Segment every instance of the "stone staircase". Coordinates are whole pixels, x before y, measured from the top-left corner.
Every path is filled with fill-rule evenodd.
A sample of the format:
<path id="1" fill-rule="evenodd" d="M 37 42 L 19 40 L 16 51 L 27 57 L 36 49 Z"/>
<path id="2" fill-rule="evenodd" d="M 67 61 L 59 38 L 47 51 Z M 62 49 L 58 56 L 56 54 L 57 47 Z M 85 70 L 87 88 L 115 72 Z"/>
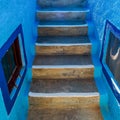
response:
<path id="1" fill-rule="evenodd" d="M 88 30 L 89 26 L 88 22 L 89 18 L 89 9 L 87 9 L 87 4 L 86 0 L 38 0 L 37 4 L 38 4 L 37 16 L 38 24 L 38 38 L 36 44 L 36 56 L 32 67 L 33 73 L 33 79 L 29 95 L 29 101 L 30 105 L 29 108 L 28 120 L 102 120 L 102 118 L 99 105 L 99 101 L 100 97 L 95 83 L 94 76 L 94 66 L 92 62 L 91 53 L 92 44 L 89 39 Z"/>

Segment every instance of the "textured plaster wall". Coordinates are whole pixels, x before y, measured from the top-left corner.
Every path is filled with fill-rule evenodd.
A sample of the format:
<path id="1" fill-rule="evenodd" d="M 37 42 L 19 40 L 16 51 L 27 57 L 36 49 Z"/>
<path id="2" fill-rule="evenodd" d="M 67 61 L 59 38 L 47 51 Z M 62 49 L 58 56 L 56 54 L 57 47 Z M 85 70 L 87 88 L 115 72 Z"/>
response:
<path id="1" fill-rule="evenodd" d="M 113 24 L 119 29 L 120 29 L 120 0 L 96 0 L 98 1 L 94 0 L 88 0 L 89 6 L 91 10 L 92 18 L 94 22 L 95 27 L 96 27 L 98 39 L 100 42 L 101 43 L 100 46 L 102 45 L 105 25 L 106 20 L 108 20 Z M 107 82 L 107 81 L 103 74 L 99 82 L 104 86 L 106 93 L 104 93 L 108 95 L 102 99 L 101 100 L 101 107 L 102 107 L 101 109 L 105 120 L 120 120 L 120 106 L 116 99 Z M 104 104 L 103 106 L 104 101 L 107 101 L 107 104 Z M 101 50 L 102 49 L 99 49 L 99 53 Z M 102 89 L 101 90 L 102 92 Z"/>
<path id="2" fill-rule="evenodd" d="M 96 0 L 98 1 L 92 0 L 88 0 L 89 6 L 91 10 L 92 15 L 94 22 L 95 26 L 96 26 L 99 38 L 100 41 L 102 42 L 104 30 L 106 19 L 107 19 L 120 29 L 120 10 L 119 6 L 120 4 L 120 0 L 107 0 L 109 1 L 103 0 Z"/>
<path id="3" fill-rule="evenodd" d="M 17 98 L 13 107 L 9 115 L 7 115 L 6 109 L 4 103 L 1 91 L 1 88 L 0 91 L 0 120 L 25 120 L 27 115 L 28 103 L 28 99 L 27 94 L 28 96 L 28 91 L 31 80 L 31 68 L 32 62 L 34 55 L 35 51 L 34 49 L 34 45 L 36 38 L 36 31 L 35 14 L 36 4 L 36 0 L 0 0 L 0 48 L 2 47 L 4 43 L 5 43 L 12 33 L 18 26 L 20 24 L 22 24 L 23 30 L 25 47 L 27 58 L 28 65 L 27 68 L 27 73 L 25 77 L 24 81 Z"/>

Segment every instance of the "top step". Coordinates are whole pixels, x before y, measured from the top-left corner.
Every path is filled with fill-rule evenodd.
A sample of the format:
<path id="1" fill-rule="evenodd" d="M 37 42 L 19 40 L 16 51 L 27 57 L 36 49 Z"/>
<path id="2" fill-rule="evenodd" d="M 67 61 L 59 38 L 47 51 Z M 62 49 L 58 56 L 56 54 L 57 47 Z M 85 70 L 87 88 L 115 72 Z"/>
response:
<path id="1" fill-rule="evenodd" d="M 68 7 L 81 7 L 79 8 L 84 7 L 88 6 L 87 5 L 87 0 L 37 0 L 38 5 L 39 7 L 44 9 L 45 8 L 51 8 L 56 7 L 54 8 Z"/>

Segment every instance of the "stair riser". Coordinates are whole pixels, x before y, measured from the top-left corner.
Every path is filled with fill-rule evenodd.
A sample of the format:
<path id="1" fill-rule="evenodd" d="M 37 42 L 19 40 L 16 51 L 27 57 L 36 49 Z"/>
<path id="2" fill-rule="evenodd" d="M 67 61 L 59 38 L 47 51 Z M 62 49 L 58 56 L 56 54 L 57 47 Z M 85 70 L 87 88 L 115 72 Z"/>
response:
<path id="1" fill-rule="evenodd" d="M 76 6 L 82 7 L 86 6 L 87 2 L 87 0 L 38 0 L 38 5 L 40 8 L 51 7 L 78 7 Z"/>
<path id="2" fill-rule="evenodd" d="M 99 109 L 99 96 L 85 97 L 81 97 L 83 96 L 79 97 L 78 96 L 76 97 L 60 97 L 62 96 L 58 97 L 60 96 L 54 97 L 47 97 L 41 96 L 43 97 L 29 97 L 29 100 L 31 108 L 33 109 L 37 108 L 38 109 L 45 109 L 49 108 L 58 109 L 63 109 L 78 108 L 91 108 L 91 109 L 95 107 L 98 107 Z"/>
<path id="3" fill-rule="evenodd" d="M 36 54 L 39 55 L 90 55 L 91 49 L 91 45 L 82 45 L 84 46 L 80 45 L 82 46 L 77 45 L 73 46 L 75 45 L 71 46 L 73 45 L 69 46 L 44 46 L 40 45 L 42 46 L 37 45 L 36 48 Z"/>
<path id="4" fill-rule="evenodd" d="M 90 109 L 90 108 L 72 109 L 74 108 L 66 109 L 31 109 L 30 107 L 29 111 L 29 115 L 28 120 L 103 120 L 103 119 L 100 112 L 99 108 Z"/>
<path id="5" fill-rule="evenodd" d="M 33 74 L 33 78 L 46 79 L 82 79 L 93 78 L 94 70 L 94 68 L 33 68 L 32 70 Z"/>
<path id="6" fill-rule="evenodd" d="M 87 35 L 88 33 L 88 26 L 64 26 L 58 27 L 59 26 L 54 26 L 50 27 L 52 26 L 46 27 L 48 26 L 44 27 L 46 26 L 42 27 L 44 26 L 38 26 L 38 35 L 41 36 L 72 36 Z"/>
<path id="7" fill-rule="evenodd" d="M 53 12 L 48 12 L 50 11 L 44 12 L 42 11 L 40 12 L 41 11 L 37 12 L 37 19 L 41 21 L 49 21 L 47 20 L 52 21 L 59 21 L 70 20 L 68 21 L 73 20 L 86 21 L 87 17 L 87 14 L 89 13 L 85 12 L 73 12 L 75 11 L 71 12 L 70 11 L 66 12 L 59 11 Z"/>

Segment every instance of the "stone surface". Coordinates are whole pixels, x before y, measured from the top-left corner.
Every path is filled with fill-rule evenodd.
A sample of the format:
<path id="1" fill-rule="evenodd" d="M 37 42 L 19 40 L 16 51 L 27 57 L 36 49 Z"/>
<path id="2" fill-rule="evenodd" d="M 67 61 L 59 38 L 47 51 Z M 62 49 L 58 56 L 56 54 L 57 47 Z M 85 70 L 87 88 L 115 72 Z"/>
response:
<path id="1" fill-rule="evenodd" d="M 54 109 L 58 108 L 56 109 L 62 109 L 79 108 L 97 108 L 95 107 L 99 108 L 99 93 L 90 93 L 90 92 L 86 94 L 87 93 L 82 94 L 84 93 L 57 93 L 59 94 L 53 93 L 49 94 L 43 93 L 44 94 L 40 93 L 33 93 L 33 92 L 29 94 L 30 107 L 33 109 L 46 109 L 50 108 Z"/>
<path id="2" fill-rule="evenodd" d="M 84 65 L 82 66 L 87 65 L 92 65 L 91 55 L 74 55 L 70 54 L 72 55 L 36 55 L 36 57 L 33 63 L 33 65 L 53 65 L 51 66 L 58 65 Z"/>
<path id="3" fill-rule="evenodd" d="M 83 66 L 85 67 L 80 66 L 76 65 L 78 66 L 66 66 L 62 65 L 64 66 L 37 66 L 39 67 L 33 66 L 32 73 L 33 71 L 33 78 L 44 79 L 82 79 L 93 78 L 94 71 L 94 67 L 92 66 L 88 67 L 90 66 Z"/>
<path id="4" fill-rule="evenodd" d="M 93 92 L 97 92 L 97 90 L 94 79 L 70 79 L 66 80 L 62 79 L 53 80 L 49 79 L 48 80 L 40 79 L 33 79 L 32 85 L 31 86 L 31 90 L 32 92 L 47 93 L 59 93 L 63 92 L 66 93 L 75 92 L 73 93 L 77 92 L 75 93 L 83 92 L 81 93 Z"/>
<path id="5" fill-rule="evenodd" d="M 41 55 L 89 55 L 91 51 L 91 44 L 85 44 L 87 45 L 83 44 L 79 45 L 80 44 L 55 44 L 57 45 L 53 44 L 47 44 L 49 45 L 43 44 L 38 44 L 40 45 L 36 45 L 36 54 Z"/>
<path id="6" fill-rule="evenodd" d="M 90 43 L 89 37 L 87 36 L 41 36 L 43 37 L 39 36 L 37 40 L 38 45 L 40 42 L 40 44 L 44 43 L 48 44 L 52 43 L 50 44 L 79 44 L 82 43 L 80 44 L 84 43 L 82 44 L 86 43 Z"/>
<path id="7" fill-rule="evenodd" d="M 30 109 L 29 111 L 29 115 L 28 120 L 35 120 L 33 119 L 38 120 L 103 120 L 103 119 L 100 112 L 99 107 L 95 108 L 91 108 L 93 109 L 87 108 L 81 108 L 77 109 L 79 108 L 73 109 L 74 108 L 66 109 Z"/>
<path id="8" fill-rule="evenodd" d="M 77 26 L 73 25 L 67 25 L 69 26 L 64 25 L 58 26 L 60 25 L 54 26 L 56 25 L 39 25 L 38 28 L 38 35 L 41 36 L 73 36 L 84 35 L 88 35 L 88 27 L 86 24 L 85 26 L 83 25 L 78 26 L 77 24 Z"/>
<path id="9" fill-rule="evenodd" d="M 77 6 L 82 7 L 86 6 L 87 1 L 85 0 L 37 0 L 39 6 L 43 8 L 46 7 L 72 7 L 72 6 L 76 7 Z"/>
<path id="10" fill-rule="evenodd" d="M 40 26 L 46 25 L 44 26 L 48 25 L 54 27 L 55 26 L 60 27 L 64 26 L 63 27 L 67 26 L 68 27 L 72 25 L 73 26 L 77 26 L 75 25 L 79 26 L 80 25 L 81 26 L 86 24 L 87 22 L 86 21 L 74 20 L 60 20 L 62 21 L 54 20 L 48 20 L 50 21 L 46 20 L 48 21 L 40 21 L 38 22 Z"/>
<path id="11" fill-rule="evenodd" d="M 49 21 L 47 20 L 52 21 L 64 21 L 64 20 L 68 21 L 72 20 L 73 22 L 73 20 L 77 21 L 78 19 L 79 23 L 81 21 L 85 21 L 87 17 L 87 12 L 89 11 L 38 11 L 37 14 L 37 19 L 41 21 Z"/>

